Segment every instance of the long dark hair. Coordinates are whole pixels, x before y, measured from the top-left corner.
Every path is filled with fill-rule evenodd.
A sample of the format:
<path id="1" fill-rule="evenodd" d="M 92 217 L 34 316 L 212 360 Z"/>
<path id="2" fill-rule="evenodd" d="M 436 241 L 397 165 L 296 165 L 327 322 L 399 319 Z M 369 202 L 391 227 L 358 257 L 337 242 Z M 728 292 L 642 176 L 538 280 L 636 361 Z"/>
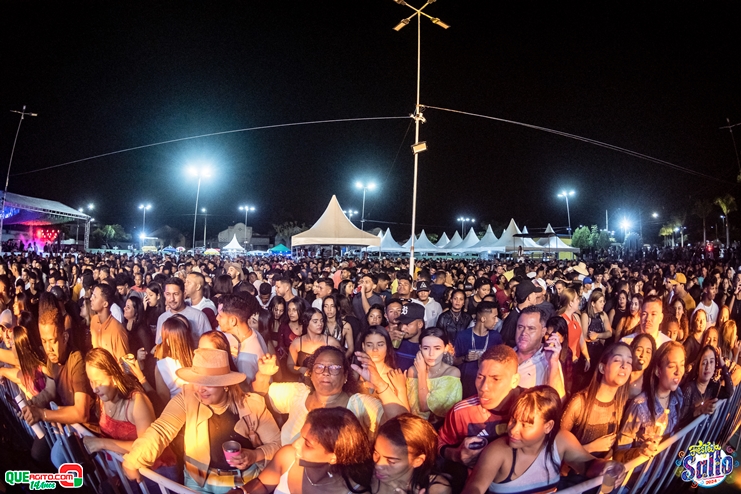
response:
<path id="1" fill-rule="evenodd" d="M 29 336 L 28 330 L 23 326 L 15 326 L 13 329 L 13 345 L 16 350 L 21 375 L 24 386 L 29 390 L 33 389 L 33 385 L 37 371 L 44 364 L 33 349 Z"/>
<path id="2" fill-rule="evenodd" d="M 386 344 L 387 351 L 384 363 L 392 369 L 396 368 L 396 354 L 388 331 L 383 326 L 371 326 L 360 334 L 355 348 L 359 350 L 363 350 L 363 345 L 367 336 L 375 334 L 383 337 Z"/>
<path id="3" fill-rule="evenodd" d="M 336 339 L 341 340 L 342 334 L 343 329 L 345 322 L 342 316 L 338 294 L 334 293 L 331 293 L 322 300 L 322 304 L 321 309 L 324 313 L 324 305 L 328 300 L 332 301 L 335 307 L 336 313 L 335 319 L 336 327 L 340 331 L 332 331 L 327 325 L 327 319 L 325 313 L 325 332 L 330 335 L 335 337 Z M 335 336 L 336 333 L 339 336 Z"/>
<path id="4" fill-rule="evenodd" d="M 162 288 L 160 284 L 156 282 L 152 282 L 147 285 L 147 289 L 148 289 L 157 295 L 157 303 L 156 307 L 153 307 L 152 310 L 155 310 L 157 314 L 162 314 L 165 310 L 165 302 L 164 297 L 162 292 Z"/>
<path id="5" fill-rule="evenodd" d="M 437 440 L 438 436 L 432 425 L 427 421 L 415 415 L 405 413 L 389 420 L 379 428 L 378 435 L 384 437 L 396 446 L 405 448 L 409 456 L 416 457 L 425 454 L 425 461 L 418 467 L 414 468 L 412 475 L 410 488 L 407 492 L 413 493 L 425 488 L 429 493 L 430 480 L 435 464 L 437 449 Z"/>
<path id="6" fill-rule="evenodd" d="M 325 450 L 332 453 L 336 456 L 336 463 L 329 466 L 329 472 L 335 475 L 341 475 L 348 490 L 354 493 L 367 492 L 369 488 L 373 465 L 372 458 L 372 446 L 357 417 L 349 409 L 337 407 L 330 408 L 318 408 L 309 412 L 305 422 L 310 428 L 310 433 Z"/>
<path id="7" fill-rule="evenodd" d="M 323 333 L 326 329 L 326 317 L 324 313 L 320 310 L 316 308 L 312 307 L 304 311 L 300 316 L 299 320 L 302 326 L 302 335 L 308 334 L 308 327 L 310 323 L 312 317 L 316 314 L 321 315 L 322 319 L 322 323 Z"/>
<path id="8" fill-rule="evenodd" d="M 140 326 L 144 326 L 148 329 L 147 325 L 146 318 L 143 301 L 140 297 L 133 295 L 126 300 L 131 301 L 134 312 L 134 319 L 132 325 L 132 329 L 136 329 Z"/>
<path id="9" fill-rule="evenodd" d="M 420 333 L 419 338 L 420 345 L 424 338 L 429 336 L 436 337 L 442 340 L 444 347 L 447 347 L 449 343 L 449 339 L 447 331 L 437 327 L 424 328 Z"/>
<path id="10" fill-rule="evenodd" d="M 131 399 L 132 395 L 135 391 L 143 392 L 142 386 L 132 375 L 124 373 L 115 358 L 106 349 L 100 348 L 94 348 L 88 352 L 85 358 L 85 364 L 100 370 L 112 378 L 114 385 L 121 396 L 125 399 Z"/>
<path id="11" fill-rule="evenodd" d="M 163 322 L 162 327 L 162 342 L 160 355 L 154 355 L 159 359 L 169 357 L 179 362 L 182 367 L 191 367 L 193 356 L 193 345 L 190 325 L 188 320 L 180 314 L 175 314 Z"/>
<path id="12" fill-rule="evenodd" d="M 669 341 L 660 346 L 653 357 L 651 362 L 644 374 L 644 391 L 649 402 L 648 409 L 651 421 L 655 423 L 657 418 L 653 401 L 657 395 L 659 379 L 655 372 L 660 366 L 664 365 L 664 361 L 670 351 L 674 349 L 680 349 L 686 354 L 683 344 L 673 341 Z M 646 379 L 646 373 L 648 373 L 648 379 Z"/>
<path id="13" fill-rule="evenodd" d="M 711 351 L 714 353 L 716 361 L 714 374 L 711 380 L 716 380 L 720 375 L 722 363 L 723 363 L 722 358 L 718 349 L 708 344 L 705 344 L 700 351 L 697 357 L 692 365 L 690 370 L 684 378 L 684 382 L 688 383 L 692 382 L 696 382 L 700 371 L 700 366 L 703 356 L 707 351 Z"/>
<path id="14" fill-rule="evenodd" d="M 284 298 L 276 295 L 270 301 L 268 305 L 268 309 L 273 317 L 274 308 L 278 305 L 283 305 L 284 310 L 279 320 L 279 324 L 284 324 L 288 322 L 287 311 L 287 305 Z"/>
<path id="15" fill-rule="evenodd" d="M 571 400 L 580 399 L 583 401 L 578 418 L 574 421 L 574 427 L 571 432 L 581 441 L 588 423 L 589 416 L 597 402 L 596 397 L 605 374 L 599 371 L 599 363 L 606 367 L 609 361 L 615 354 L 617 349 L 622 347 L 628 350 L 632 357 L 632 351 L 629 345 L 623 342 L 619 342 L 609 346 L 603 353 L 597 366 L 596 366 L 589 385 L 586 389 L 576 394 Z M 625 406 L 628 399 L 629 391 L 629 381 L 618 388 L 614 398 L 614 407 L 616 415 L 616 427 L 620 426 Z"/>
<path id="16" fill-rule="evenodd" d="M 372 304 L 366 313 L 363 323 L 365 328 L 369 326 L 368 320 L 370 313 L 374 310 L 380 311 L 382 319 L 381 321 L 381 325 L 384 326 L 388 325 L 388 322 L 385 316 L 385 307 L 381 304 Z"/>
<path id="17" fill-rule="evenodd" d="M 233 287 L 232 280 L 230 276 L 226 274 L 223 274 L 216 277 L 213 281 L 213 286 L 212 295 L 218 295 L 229 294 L 233 292 Z"/>
<path id="18" fill-rule="evenodd" d="M 552 430 L 546 434 L 545 443 L 546 458 L 554 465 L 557 472 L 560 468 L 560 464 L 556 463 L 554 459 L 555 441 L 557 435 L 560 429 L 561 411 L 561 401 L 557 392 L 551 387 L 547 385 L 540 385 L 524 390 L 520 395 L 512 408 L 510 417 L 525 423 L 533 423 L 536 414 L 540 415 L 545 423 L 552 420 L 554 423 Z"/>
<path id="19" fill-rule="evenodd" d="M 651 359 L 647 367 L 643 369 L 644 373 L 653 361 L 655 357 L 656 351 L 656 344 L 652 336 L 648 334 L 644 333 L 638 333 L 634 338 L 630 345 L 631 350 L 633 357 L 633 371 L 641 370 L 636 368 L 637 362 L 635 351 L 638 346 L 638 344 L 642 339 L 646 339 L 650 342 L 652 350 Z M 645 388 L 645 379 L 644 382 L 644 390 Z"/>

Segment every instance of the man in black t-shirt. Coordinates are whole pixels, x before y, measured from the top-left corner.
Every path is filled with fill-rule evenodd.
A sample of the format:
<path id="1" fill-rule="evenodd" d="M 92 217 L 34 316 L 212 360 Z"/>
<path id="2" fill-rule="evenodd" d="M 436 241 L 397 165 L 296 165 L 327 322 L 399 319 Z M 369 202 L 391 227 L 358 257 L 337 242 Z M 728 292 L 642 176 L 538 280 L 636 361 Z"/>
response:
<path id="1" fill-rule="evenodd" d="M 93 395 L 85 370 L 85 364 L 81 353 L 72 347 L 69 334 L 64 328 L 64 321 L 57 309 L 41 312 L 39 320 L 39 333 L 44 350 L 47 355 L 47 366 L 55 383 L 59 406 L 57 410 L 43 409 L 30 405 L 23 409 L 24 418 L 30 426 L 40 421 L 57 422 L 63 424 L 76 424 L 91 425 L 91 408 L 94 402 Z M 48 459 L 48 449 L 45 439 L 36 440 L 32 449 L 32 457 L 38 461 Z M 51 451 L 51 459 L 56 467 L 70 460 L 65 456 L 61 441 L 57 441 Z"/>

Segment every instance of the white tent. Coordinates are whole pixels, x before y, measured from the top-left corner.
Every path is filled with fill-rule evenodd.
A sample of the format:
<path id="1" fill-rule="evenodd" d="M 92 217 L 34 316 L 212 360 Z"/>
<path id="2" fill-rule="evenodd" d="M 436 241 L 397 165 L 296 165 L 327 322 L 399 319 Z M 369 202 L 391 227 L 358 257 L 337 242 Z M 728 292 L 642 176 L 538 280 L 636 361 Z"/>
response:
<path id="1" fill-rule="evenodd" d="M 412 237 L 410 237 L 401 247 L 406 251 L 404 252 L 409 252 L 411 248 L 412 242 Z M 416 236 L 415 238 L 415 244 L 416 242 Z"/>
<path id="2" fill-rule="evenodd" d="M 452 249 L 444 249 L 451 251 L 455 253 L 467 253 L 471 251 L 471 247 L 479 243 L 479 239 L 474 230 L 472 226 L 468 233 L 461 243 L 459 243 L 458 246 Z"/>
<path id="3" fill-rule="evenodd" d="M 311 245 L 346 245 L 379 246 L 381 241 L 379 237 L 363 231 L 354 226 L 342 211 L 337 198 L 333 195 L 324 213 L 309 230 L 292 236 L 292 246 Z"/>
<path id="4" fill-rule="evenodd" d="M 504 249 L 501 247 L 496 247 L 497 238 L 493 232 L 490 224 L 487 229 L 485 234 L 480 241 L 467 251 L 474 253 L 497 252 L 495 251 L 502 252 Z"/>
<path id="5" fill-rule="evenodd" d="M 222 251 L 243 252 L 246 250 L 242 247 L 237 239 L 236 235 L 235 233 L 233 238 L 226 246 L 221 249 Z"/>
<path id="6" fill-rule="evenodd" d="M 400 246 L 393 237 L 389 229 L 383 234 L 379 247 L 374 246 L 368 248 L 368 252 L 378 252 L 379 250 L 383 253 L 402 253 L 407 251 Z"/>
<path id="7" fill-rule="evenodd" d="M 435 247 L 441 248 L 445 247 L 449 242 L 450 244 L 450 240 L 446 233 L 444 232 L 443 234 L 435 245 L 437 246 Z"/>
<path id="8" fill-rule="evenodd" d="M 527 227 L 528 226 L 524 226 L 522 230 L 522 234 L 529 234 Z"/>
<path id="9" fill-rule="evenodd" d="M 445 251 L 449 251 L 454 248 L 458 246 L 463 240 L 459 233 L 456 231 L 453 237 L 451 238 L 450 242 L 443 247 L 440 248 Z"/>
<path id="10" fill-rule="evenodd" d="M 551 252 L 566 252 L 579 253 L 581 249 L 572 247 L 564 243 L 555 233 L 550 223 L 549 223 L 545 231 L 545 236 L 538 241 L 538 244 L 544 248 L 544 250 Z"/>
<path id="11" fill-rule="evenodd" d="M 416 241 L 414 246 L 415 252 L 424 253 L 434 253 L 439 252 L 439 249 L 433 244 L 431 242 L 423 229 Z"/>
<path id="12" fill-rule="evenodd" d="M 493 247 L 499 247 L 503 248 L 505 252 L 517 252 L 521 246 L 524 251 L 541 251 L 544 249 L 534 242 L 531 238 L 519 237 L 514 236 L 521 234 L 521 232 L 512 218 L 510 223 L 503 233 L 499 240 L 495 243 Z"/>

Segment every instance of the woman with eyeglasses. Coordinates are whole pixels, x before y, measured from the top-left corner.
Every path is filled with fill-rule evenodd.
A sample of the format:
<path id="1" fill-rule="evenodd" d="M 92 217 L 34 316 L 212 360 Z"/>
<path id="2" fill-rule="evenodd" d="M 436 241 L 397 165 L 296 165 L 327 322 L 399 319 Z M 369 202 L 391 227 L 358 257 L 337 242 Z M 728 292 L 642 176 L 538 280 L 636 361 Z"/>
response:
<path id="1" fill-rule="evenodd" d="M 371 437 L 375 435 L 384 417 L 389 418 L 401 412 L 398 408 L 384 405 L 378 399 L 359 392 L 358 385 L 343 350 L 334 346 L 322 346 L 315 350 L 313 354 L 304 364 L 308 371 L 306 383 L 270 383 L 270 377 L 278 371 L 278 366 L 274 355 L 265 355 L 258 360 L 258 372 L 252 386 L 255 392 L 266 395 L 274 410 L 279 413 L 288 414 L 288 419 L 281 429 L 281 444 L 285 446 L 297 440 L 309 412 L 318 408 L 340 407 L 349 409 L 359 420 L 364 429 Z M 394 394 L 387 384 L 378 396 Z"/>

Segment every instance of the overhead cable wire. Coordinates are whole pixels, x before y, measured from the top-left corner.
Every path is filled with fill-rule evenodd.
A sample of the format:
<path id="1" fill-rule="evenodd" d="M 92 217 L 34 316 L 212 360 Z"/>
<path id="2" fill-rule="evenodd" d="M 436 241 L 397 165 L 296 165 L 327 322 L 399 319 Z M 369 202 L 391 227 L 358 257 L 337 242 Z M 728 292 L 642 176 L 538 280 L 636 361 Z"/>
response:
<path id="1" fill-rule="evenodd" d="M 608 149 L 641 159 L 666 166 L 675 170 L 724 183 L 728 184 L 737 185 L 732 182 L 666 161 L 634 151 L 604 142 L 557 130 L 544 127 L 506 119 L 464 111 L 445 108 L 427 105 L 421 105 L 426 109 L 432 109 L 465 115 L 477 117 L 515 125 L 533 129 L 577 140 Z"/>
<path id="2" fill-rule="evenodd" d="M 11 176 L 25 175 L 62 167 L 82 162 L 136 150 L 167 144 L 202 138 L 250 131 L 289 127 L 320 124 L 361 121 L 404 119 L 408 119 L 408 116 L 376 117 L 371 117 L 323 120 L 279 124 L 259 126 L 248 128 L 223 131 L 174 139 L 132 147 L 75 160 L 59 164 L 23 172 L 15 173 Z"/>

